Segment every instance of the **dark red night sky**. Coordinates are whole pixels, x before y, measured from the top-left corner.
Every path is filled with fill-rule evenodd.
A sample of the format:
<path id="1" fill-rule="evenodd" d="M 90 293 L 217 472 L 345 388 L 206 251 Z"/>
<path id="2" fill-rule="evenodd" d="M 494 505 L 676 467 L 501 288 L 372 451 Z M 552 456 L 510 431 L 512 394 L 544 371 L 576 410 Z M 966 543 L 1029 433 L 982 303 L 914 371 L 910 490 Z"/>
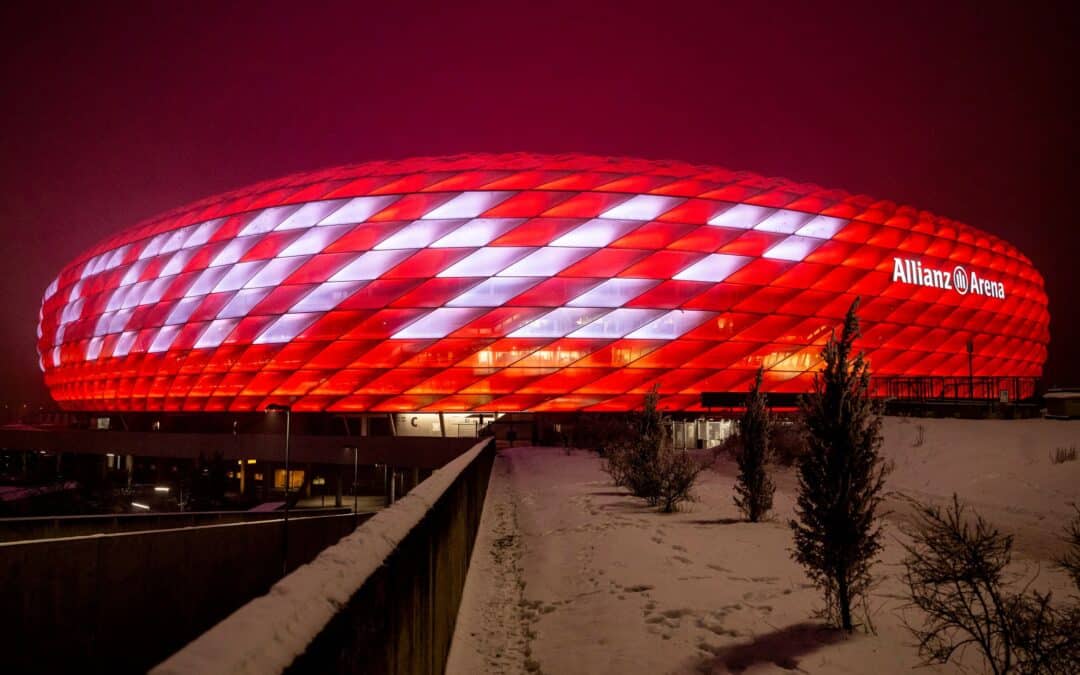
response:
<path id="1" fill-rule="evenodd" d="M 687 160 L 749 170 L 914 204 L 1002 236 L 1024 251 L 1045 275 L 1052 313 L 1052 341 L 1045 379 L 1048 384 L 1080 383 L 1080 320 L 1074 310 L 1079 242 L 1072 199 L 1076 134 L 1069 96 L 1076 87 L 1076 21 L 1063 4 L 901 3 L 886 11 L 871 3 L 657 3 L 588 3 L 479 3 L 426 7 L 418 3 L 353 3 L 309 9 L 306 3 L 85 3 L 68 7 L 35 3 L 0 10 L 3 84 L 0 223 L 4 310 L 0 324 L 0 400 L 45 400 L 34 349 L 36 320 L 41 292 L 64 263 L 108 233 L 190 200 L 286 173 L 344 163 L 468 151 L 580 152 Z"/>

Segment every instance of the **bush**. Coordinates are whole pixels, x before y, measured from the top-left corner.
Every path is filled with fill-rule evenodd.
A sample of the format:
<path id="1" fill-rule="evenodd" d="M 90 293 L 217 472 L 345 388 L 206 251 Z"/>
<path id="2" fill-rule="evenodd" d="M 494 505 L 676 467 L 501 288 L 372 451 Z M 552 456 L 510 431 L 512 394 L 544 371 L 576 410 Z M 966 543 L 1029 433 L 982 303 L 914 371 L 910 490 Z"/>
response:
<path id="1" fill-rule="evenodd" d="M 1054 464 L 1060 464 L 1071 461 L 1076 461 L 1078 454 L 1077 446 L 1073 446 L 1068 448 L 1062 447 L 1056 448 L 1054 452 L 1051 456 L 1051 462 Z"/>
<path id="2" fill-rule="evenodd" d="M 603 467 L 616 485 L 627 488 L 636 496 L 645 500 L 652 506 L 658 506 L 665 512 L 673 512 L 682 502 L 693 500 L 692 489 L 701 468 L 687 452 L 675 450 L 671 444 L 671 422 L 657 410 L 658 395 L 655 389 L 646 397 L 644 410 L 633 419 L 631 425 L 635 432 L 632 438 L 607 449 L 605 461 Z"/>
<path id="3" fill-rule="evenodd" d="M 774 460 L 786 466 L 796 465 L 807 453 L 807 445 L 799 425 L 790 421 L 777 420 L 772 426 L 770 439 L 770 443 Z"/>
<path id="4" fill-rule="evenodd" d="M 904 563 L 911 604 L 926 615 L 919 625 L 907 625 L 917 641 L 924 664 L 945 664 L 974 646 L 981 655 L 987 670 L 994 673 L 1080 673 L 1080 642 L 1077 638 L 1074 624 L 1080 617 L 1078 608 L 1060 609 L 1051 604 L 1051 595 L 1030 591 L 1011 592 L 1008 587 L 1020 579 L 1005 572 L 1011 561 L 1013 537 L 1002 534 L 976 514 L 971 518 L 954 494 L 952 503 L 945 509 L 916 503 L 916 524 Z"/>
<path id="5" fill-rule="evenodd" d="M 763 369 L 759 369 L 752 389 L 747 399 L 745 412 L 739 423 L 739 435 L 742 441 L 743 450 L 737 457 L 739 471 L 735 487 L 736 493 L 734 500 L 735 504 L 749 521 L 756 522 L 765 517 L 772 507 L 775 488 L 766 468 L 771 455 L 769 445 L 772 422 L 764 394 L 760 392 L 763 376 Z"/>
<path id="6" fill-rule="evenodd" d="M 1069 574 L 1078 590 L 1080 592 L 1080 506 L 1074 505 L 1076 515 L 1067 528 L 1065 540 L 1068 547 L 1066 552 L 1059 562 L 1061 568 Z"/>

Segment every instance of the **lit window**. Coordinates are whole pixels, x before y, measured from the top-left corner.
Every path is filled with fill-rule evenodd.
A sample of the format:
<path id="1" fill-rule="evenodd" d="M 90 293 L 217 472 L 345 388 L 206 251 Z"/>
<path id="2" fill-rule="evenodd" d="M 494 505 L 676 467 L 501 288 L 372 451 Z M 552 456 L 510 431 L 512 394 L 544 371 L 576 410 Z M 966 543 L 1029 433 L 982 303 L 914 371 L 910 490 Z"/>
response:
<path id="1" fill-rule="evenodd" d="M 562 337 L 583 327 L 604 314 L 610 310 L 599 308 L 580 308 L 560 307 L 538 318 L 526 325 L 510 333 L 509 337 L 533 338 Z"/>
<path id="2" fill-rule="evenodd" d="M 724 254 L 711 254 L 671 277 L 677 280 L 712 282 L 722 281 L 752 260 L 750 257 Z"/>
<path id="3" fill-rule="evenodd" d="M 443 308 L 436 309 L 418 319 L 393 335 L 391 339 L 435 339 L 444 337 L 488 310 L 480 308 Z"/>
<path id="4" fill-rule="evenodd" d="M 266 261 L 250 261 L 236 264 L 229 268 L 228 271 L 220 281 L 214 287 L 212 292 L 224 292 L 237 290 L 245 286 L 261 268 L 267 264 Z"/>
<path id="5" fill-rule="evenodd" d="M 275 229 L 280 230 L 302 229 L 311 227 L 339 209 L 345 204 L 346 200 L 327 200 L 307 203 L 279 224 Z"/>
<path id="6" fill-rule="evenodd" d="M 626 336 L 631 339 L 650 339 L 673 340 L 688 332 L 713 316 L 715 312 L 676 309 L 670 311 L 666 314 Z"/>
<path id="7" fill-rule="evenodd" d="M 332 309 L 354 293 L 358 289 L 365 284 L 361 281 L 345 281 L 341 282 L 324 282 L 291 307 L 290 312 L 300 312 L 327 311 Z"/>
<path id="8" fill-rule="evenodd" d="M 472 191 L 461 193 L 422 217 L 426 219 L 469 218 L 477 217 L 494 206 L 510 197 L 514 193 L 506 191 Z"/>
<path id="9" fill-rule="evenodd" d="M 601 214 L 601 218 L 618 219 L 626 219 L 640 221 L 646 221 L 651 220 L 670 210 L 683 201 L 684 199 L 676 197 L 656 195 L 637 195 Z"/>
<path id="10" fill-rule="evenodd" d="M 308 259 L 307 257 L 289 257 L 272 259 L 244 285 L 244 289 L 259 288 L 279 285 Z"/>
<path id="11" fill-rule="evenodd" d="M 229 335 L 238 323 L 238 319 L 218 319 L 211 322 L 199 337 L 194 346 L 195 349 L 212 348 L 219 346 Z"/>
<path id="12" fill-rule="evenodd" d="M 425 247 L 431 243 L 464 223 L 464 220 L 421 220 L 413 222 L 399 230 L 373 247 L 376 250 L 399 249 L 417 249 Z"/>
<path id="13" fill-rule="evenodd" d="M 352 198 L 339 209 L 321 220 L 317 225 L 322 226 L 341 224 L 352 224 L 364 222 L 373 215 L 384 209 L 401 197 L 397 195 L 382 195 Z"/>
<path id="14" fill-rule="evenodd" d="M 294 205 L 287 206 L 276 206 L 265 209 L 252 218 L 239 232 L 238 236 L 244 236 L 265 233 L 274 229 L 300 207 Z"/>
<path id="15" fill-rule="evenodd" d="M 254 340 L 254 344 L 286 343 L 290 341 L 317 319 L 320 314 L 314 313 L 299 313 L 295 314 L 284 314 L 275 321 Z"/>
<path id="16" fill-rule="evenodd" d="M 569 335 L 572 338 L 592 338 L 613 339 L 620 338 L 648 323 L 664 313 L 662 309 L 650 309 L 618 308 L 608 313 Z"/>
<path id="17" fill-rule="evenodd" d="M 848 221 L 844 219 L 826 216 L 822 215 L 818 215 L 801 227 L 796 233 L 801 236 L 815 237 L 822 239 L 830 239 L 846 225 Z"/>
<path id="18" fill-rule="evenodd" d="M 286 257 L 300 255 L 318 254 L 352 228 L 351 224 L 326 227 L 312 228 L 299 237 L 278 254 L 277 257 Z"/>
<path id="19" fill-rule="evenodd" d="M 781 209 L 767 217 L 755 226 L 757 230 L 789 234 L 794 232 L 798 229 L 811 218 L 811 214 L 791 210 Z"/>
<path id="20" fill-rule="evenodd" d="M 507 218 L 477 218 L 467 222 L 463 225 L 431 244 L 430 248 L 473 247 L 479 247 L 484 246 L 511 229 L 522 223 L 525 219 Z"/>
<path id="21" fill-rule="evenodd" d="M 535 276 L 546 277 L 553 276 L 595 250 L 590 248 L 545 247 L 533 252 L 523 259 L 500 272 L 500 276 Z"/>
<path id="22" fill-rule="evenodd" d="M 495 307 L 500 306 L 541 281 L 535 278 L 515 277 L 496 277 L 489 278 L 446 303 L 447 306 L 458 307 Z"/>
<path id="23" fill-rule="evenodd" d="M 656 285 L 660 281 L 653 279 L 629 278 L 617 278 L 607 280 L 579 296 L 567 302 L 567 306 L 594 307 L 618 307 Z"/>
<path id="24" fill-rule="evenodd" d="M 641 225 L 640 221 L 632 220 L 615 220 L 604 218 L 596 218 L 581 225 L 552 241 L 551 246 L 603 247 Z"/>
<path id="25" fill-rule="evenodd" d="M 270 292 L 271 288 L 246 288 L 238 291 L 220 311 L 217 315 L 219 319 L 244 317 Z"/>
<path id="26" fill-rule="evenodd" d="M 825 241 L 821 239 L 792 235 L 776 244 L 763 254 L 763 258 L 793 261 L 797 262 L 802 260 Z"/>
<path id="27" fill-rule="evenodd" d="M 535 249 L 527 247 L 492 247 L 479 249 L 436 275 L 439 277 L 485 277 L 492 276 Z"/>
<path id="28" fill-rule="evenodd" d="M 388 250 L 384 251 L 368 251 L 363 253 L 331 277 L 329 281 L 355 281 L 375 279 L 399 263 L 415 251 L 409 250 Z"/>
<path id="29" fill-rule="evenodd" d="M 709 225 L 743 229 L 751 229 L 772 212 L 769 208 L 747 204 L 738 204 L 715 216 L 709 221 Z"/>

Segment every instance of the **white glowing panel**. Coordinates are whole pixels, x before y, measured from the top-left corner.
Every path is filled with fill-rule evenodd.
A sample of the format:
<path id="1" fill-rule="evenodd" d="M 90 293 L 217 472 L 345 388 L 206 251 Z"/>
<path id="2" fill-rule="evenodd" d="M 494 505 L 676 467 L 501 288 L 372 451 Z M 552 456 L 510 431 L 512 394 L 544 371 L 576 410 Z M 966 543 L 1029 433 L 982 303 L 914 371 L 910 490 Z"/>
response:
<path id="1" fill-rule="evenodd" d="M 182 248 L 192 248 L 207 243 L 223 221 L 225 219 L 214 219 L 196 226 L 184 243 Z"/>
<path id="2" fill-rule="evenodd" d="M 457 307 L 498 307 L 540 282 L 540 279 L 523 277 L 493 277 L 484 281 L 447 302 L 446 306 Z"/>
<path id="3" fill-rule="evenodd" d="M 86 360 L 96 360 L 99 356 L 101 352 L 103 344 L 103 337 L 92 337 L 87 344 L 86 356 Z"/>
<path id="4" fill-rule="evenodd" d="M 601 308 L 582 308 L 560 307 L 538 318 L 526 325 L 510 333 L 508 337 L 521 338 L 540 338 L 563 337 L 587 325 L 610 310 Z"/>
<path id="5" fill-rule="evenodd" d="M 379 196 L 368 196 L 353 198 L 346 203 L 339 209 L 322 219 L 317 225 L 321 226 L 340 224 L 352 224 L 364 222 L 373 215 L 383 210 L 399 199 L 400 195 L 381 195 Z"/>
<path id="6" fill-rule="evenodd" d="M 623 337 L 653 320 L 665 313 L 665 310 L 659 309 L 618 308 L 599 318 L 580 329 L 568 335 L 572 338 L 586 338 L 615 339 Z"/>
<path id="7" fill-rule="evenodd" d="M 711 282 L 717 282 L 722 281 L 752 260 L 750 257 L 724 254 L 711 254 L 671 277 L 676 280 Z"/>
<path id="8" fill-rule="evenodd" d="M 372 249 L 377 250 L 400 249 L 417 249 L 426 247 L 435 240 L 440 238 L 463 224 L 465 220 L 420 220 L 412 222 L 377 244 Z"/>
<path id="9" fill-rule="evenodd" d="M 81 296 L 81 291 L 83 280 L 84 279 L 80 279 L 73 284 L 69 293 L 68 298 L 69 302 L 73 301 L 77 299 Z"/>
<path id="10" fill-rule="evenodd" d="M 182 228 L 174 231 L 168 238 L 162 246 L 159 255 L 176 251 L 180 249 L 186 239 L 190 235 L 190 231 L 186 228 Z"/>
<path id="11" fill-rule="evenodd" d="M 240 260 L 243 255 L 254 246 L 261 237 L 252 236 L 231 240 L 215 257 L 208 266 L 215 267 L 223 265 L 232 264 Z"/>
<path id="12" fill-rule="evenodd" d="M 642 222 L 631 220 L 616 220 L 604 218 L 598 218 L 589 221 L 575 228 L 551 242 L 551 246 L 603 247 L 634 229 L 641 226 Z"/>
<path id="13" fill-rule="evenodd" d="M 536 249 L 529 247 L 491 247 L 479 249 L 436 275 L 439 277 L 485 277 L 492 276 Z"/>
<path id="14" fill-rule="evenodd" d="M 442 338 L 466 324 L 473 319 L 483 314 L 489 310 L 482 308 L 454 308 L 443 307 L 434 310 L 415 321 L 393 335 L 390 339 L 435 339 Z"/>
<path id="15" fill-rule="evenodd" d="M 763 258 L 800 262 L 825 241 L 821 239 L 792 235 L 776 244 L 763 254 Z"/>
<path id="16" fill-rule="evenodd" d="M 128 321 L 132 315 L 134 311 L 133 309 L 123 309 L 114 313 L 108 324 L 107 334 L 113 334 L 122 332 L 127 326 Z"/>
<path id="17" fill-rule="evenodd" d="M 138 304 L 154 304 L 161 300 L 164 294 L 176 279 L 173 277 L 161 277 L 152 281 L 141 282 L 135 286 L 146 285 L 146 290 L 142 293 Z"/>
<path id="18" fill-rule="evenodd" d="M 139 254 L 138 259 L 145 259 L 156 255 L 159 253 L 162 246 L 167 239 L 169 235 L 168 233 L 163 233 L 152 238 Z"/>
<path id="19" fill-rule="evenodd" d="M 226 267 L 215 267 L 203 270 L 190 287 L 185 294 L 185 297 L 192 297 L 205 295 L 211 292 L 214 288 L 228 272 L 230 268 Z"/>
<path id="20" fill-rule="evenodd" d="M 182 272 L 192 256 L 194 255 L 194 249 L 185 249 L 178 251 L 171 256 L 166 264 L 162 268 L 158 276 L 162 277 L 174 275 Z"/>
<path id="21" fill-rule="evenodd" d="M 243 286 L 247 288 L 259 288 L 279 285 L 293 272 L 306 262 L 307 257 L 273 258 Z"/>
<path id="22" fill-rule="evenodd" d="M 774 210 L 766 207 L 745 204 L 738 204 L 713 217 L 707 224 L 711 225 L 731 228 L 750 229 L 766 218 Z"/>
<path id="23" fill-rule="evenodd" d="M 329 281 L 352 281 L 369 280 L 377 278 L 415 252 L 411 250 L 388 250 L 384 251 L 370 251 L 363 253 L 331 277 Z"/>
<path id="24" fill-rule="evenodd" d="M 780 209 L 767 217 L 756 225 L 754 229 L 765 231 L 790 234 L 796 231 L 811 218 L 812 214 L 784 209 Z"/>
<path id="25" fill-rule="evenodd" d="M 128 355 L 134 343 L 137 336 L 137 331 L 126 331 L 120 335 L 114 347 L 112 356 L 116 357 L 120 357 Z"/>
<path id="26" fill-rule="evenodd" d="M 654 219 L 673 208 L 685 200 L 683 198 L 658 195 L 637 195 L 621 203 L 601 214 L 601 218 L 616 219 L 625 219 L 641 221 L 646 221 Z"/>
<path id="27" fill-rule="evenodd" d="M 119 285 L 122 287 L 132 284 L 138 281 L 149 262 L 149 260 L 143 259 L 135 262 L 127 269 Z"/>
<path id="28" fill-rule="evenodd" d="M 124 245 L 113 251 L 105 265 L 104 270 L 110 270 L 116 268 L 121 264 L 129 248 L 129 245 Z"/>
<path id="29" fill-rule="evenodd" d="M 259 234 L 271 231 L 300 207 L 293 205 L 288 206 L 276 206 L 265 209 L 253 217 L 240 231 L 237 235 L 243 237 L 249 235 Z"/>
<path id="30" fill-rule="evenodd" d="M 238 291 L 218 313 L 216 317 L 220 319 L 231 318 L 237 318 L 246 316 L 271 290 L 270 288 L 247 288 Z"/>
<path id="31" fill-rule="evenodd" d="M 303 234 L 283 249 L 276 257 L 285 257 L 320 253 L 328 246 L 353 228 L 350 224 L 333 226 L 313 228 Z"/>
<path id="32" fill-rule="evenodd" d="M 470 221 L 434 242 L 429 247 L 434 248 L 469 247 L 480 247 L 486 245 L 496 238 L 525 221 L 525 219 L 515 218 L 477 218 Z"/>
<path id="33" fill-rule="evenodd" d="M 194 297 L 190 298 L 184 298 L 178 301 L 168 316 L 165 321 L 165 325 L 178 325 L 186 322 L 197 307 L 203 302 L 203 298 L 199 297 Z"/>
<path id="34" fill-rule="evenodd" d="M 459 194 L 422 217 L 426 219 L 469 218 L 474 218 L 510 197 L 514 193 L 507 191 L 470 191 Z"/>
<path id="35" fill-rule="evenodd" d="M 317 287 L 291 307 L 290 312 L 304 312 L 327 311 L 332 309 L 365 285 L 364 281 L 343 281 L 339 282 L 326 282 Z"/>
<path id="36" fill-rule="evenodd" d="M 534 276 L 547 277 L 555 275 L 594 251 L 592 248 L 544 247 L 537 250 L 500 272 L 498 276 Z"/>
<path id="37" fill-rule="evenodd" d="M 307 203 L 276 226 L 275 230 L 288 230 L 309 228 L 320 222 L 344 206 L 347 200 L 340 199 L 336 200 L 329 200 Z"/>
<path id="38" fill-rule="evenodd" d="M 319 314 L 315 313 L 298 313 L 294 314 L 285 314 L 279 317 L 254 340 L 254 344 L 286 343 L 292 340 L 318 318 Z"/>
<path id="39" fill-rule="evenodd" d="M 257 273 L 268 263 L 265 261 L 251 261 L 236 264 L 229 268 L 227 273 L 224 276 L 214 287 L 212 292 L 224 292 L 237 290 L 244 287 L 252 278 Z"/>
<path id="40" fill-rule="evenodd" d="M 225 340 L 235 327 L 239 321 L 238 319 L 218 319 L 211 322 L 199 337 L 194 346 L 195 349 L 212 348 L 217 347 Z"/>
<path id="41" fill-rule="evenodd" d="M 167 325 L 160 328 L 152 341 L 148 350 L 149 353 L 158 353 L 167 351 L 180 331 L 181 327 L 176 325 Z"/>
<path id="42" fill-rule="evenodd" d="M 844 227 L 849 221 L 840 218 L 818 215 L 813 218 L 799 229 L 795 233 L 802 236 L 814 237 L 824 239 L 830 239 Z"/>
<path id="43" fill-rule="evenodd" d="M 658 284 L 660 280 L 635 278 L 617 278 L 607 280 L 579 296 L 567 302 L 567 306 L 594 307 L 618 307 L 648 290 Z"/>
<path id="44" fill-rule="evenodd" d="M 680 337 L 716 314 L 715 312 L 692 310 L 683 310 L 677 309 L 670 311 L 666 314 L 626 336 L 631 339 L 647 339 L 672 340 Z"/>
<path id="45" fill-rule="evenodd" d="M 46 300 L 52 297 L 56 292 L 58 290 L 59 278 L 57 277 L 49 284 L 44 294 L 44 299 Z"/>

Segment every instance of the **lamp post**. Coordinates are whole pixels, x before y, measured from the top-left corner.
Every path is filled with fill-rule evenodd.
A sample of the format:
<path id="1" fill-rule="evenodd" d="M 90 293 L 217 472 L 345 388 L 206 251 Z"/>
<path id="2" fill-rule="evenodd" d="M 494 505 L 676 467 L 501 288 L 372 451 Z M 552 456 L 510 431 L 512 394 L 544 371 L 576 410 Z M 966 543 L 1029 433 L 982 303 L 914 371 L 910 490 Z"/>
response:
<path id="1" fill-rule="evenodd" d="M 289 452 L 291 409 L 288 405 L 271 404 L 266 407 L 266 413 L 277 412 L 284 412 L 285 418 L 284 454 L 285 470 L 285 481 L 284 486 L 285 492 L 282 545 L 282 576 L 287 575 L 288 530 L 290 475 Z"/>

